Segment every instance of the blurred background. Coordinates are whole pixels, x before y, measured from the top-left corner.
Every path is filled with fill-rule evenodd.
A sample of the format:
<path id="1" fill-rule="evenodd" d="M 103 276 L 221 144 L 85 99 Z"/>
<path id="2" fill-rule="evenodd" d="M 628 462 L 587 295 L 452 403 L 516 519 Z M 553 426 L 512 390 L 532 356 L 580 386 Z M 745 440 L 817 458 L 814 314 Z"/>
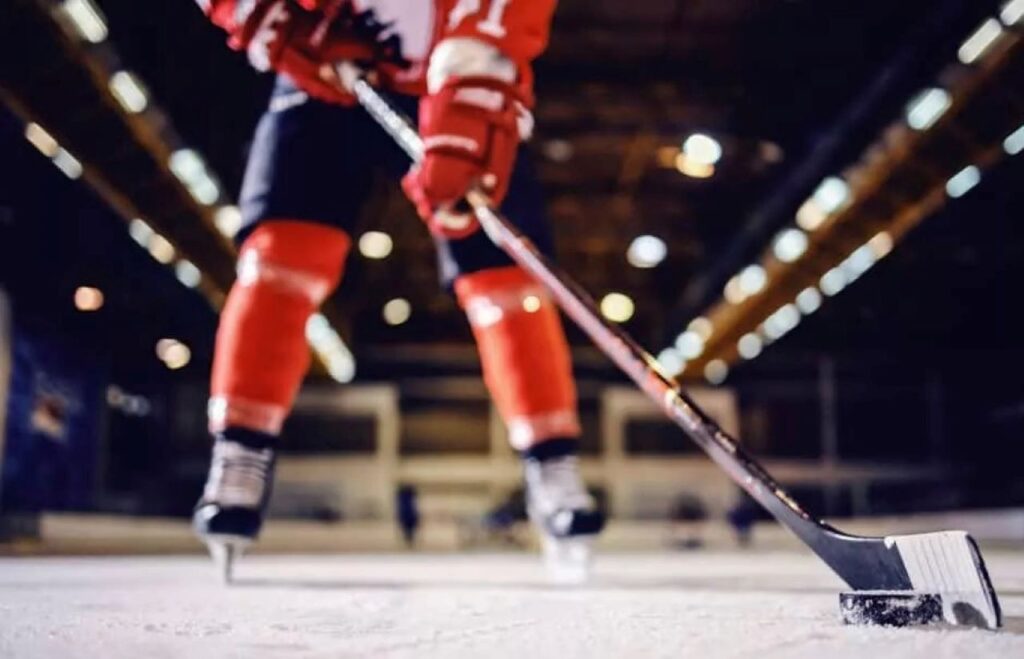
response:
<path id="1" fill-rule="evenodd" d="M 1024 540 L 1024 352 L 1021 345 L 1024 249 L 1024 0 L 643 0 L 561 0 L 549 49 L 538 64 L 537 132 L 532 147 L 555 230 L 559 261 L 599 300 L 602 312 L 641 341 L 816 514 L 872 526 L 894 515 L 918 515 L 923 526 L 950 514 L 983 538 Z M 234 275 L 235 197 L 254 124 L 266 105 L 271 79 L 254 73 L 191 1 L 142 3 L 125 0 L 5 0 L 0 15 L 0 551 L 199 550 L 186 526 L 209 464 L 204 405 L 217 313 Z M 382 179 L 361 222 L 344 284 L 306 328 L 316 364 L 287 427 L 265 549 L 398 548 L 395 520 L 415 507 L 422 522 L 419 546 L 435 549 L 525 545 L 518 463 L 484 389 L 468 325 L 451 297 L 439 289 L 432 242 L 396 187 Z M 614 519 L 606 543 L 634 547 L 771 542 L 775 527 L 576 330 L 570 330 L 585 428 L 583 471 Z"/>

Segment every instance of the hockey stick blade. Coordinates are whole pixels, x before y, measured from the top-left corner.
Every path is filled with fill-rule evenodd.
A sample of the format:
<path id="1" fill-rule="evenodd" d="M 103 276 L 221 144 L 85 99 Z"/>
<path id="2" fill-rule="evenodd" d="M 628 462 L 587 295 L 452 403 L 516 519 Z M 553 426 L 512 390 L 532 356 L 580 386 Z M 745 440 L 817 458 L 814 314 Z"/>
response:
<path id="1" fill-rule="evenodd" d="M 727 434 L 687 396 L 676 381 L 665 373 L 656 360 L 619 326 L 604 321 L 592 297 L 536 248 L 519 230 L 490 205 L 490 198 L 475 188 L 466 197 L 484 231 L 510 258 L 543 285 L 560 307 L 622 371 L 628 375 L 710 458 L 781 523 L 791 530 L 855 591 L 913 591 L 937 594 L 942 598 L 944 619 L 951 624 L 996 628 L 1002 624 L 999 604 L 977 545 L 965 532 L 953 531 L 877 538 L 848 535 L 814 518 L 797 503 L 738 442 Z M 423 142 L 410 121 L 398 111 L 352 67 L 343 63 L 336 70 L 346 89 L 417 164 L 422 158 Z"/>

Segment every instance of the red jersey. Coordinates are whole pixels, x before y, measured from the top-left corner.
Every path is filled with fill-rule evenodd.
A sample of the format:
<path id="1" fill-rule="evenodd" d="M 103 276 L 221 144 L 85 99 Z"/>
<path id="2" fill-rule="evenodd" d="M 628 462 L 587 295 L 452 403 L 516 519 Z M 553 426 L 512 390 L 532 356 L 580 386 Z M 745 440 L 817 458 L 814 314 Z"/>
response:
<path id="1" fill-rule="evenodd" d="M 406 93 L 421 94 L 425 92 L 425 74 L 430 56 L 435 46 L 444 39 L 458 37 L 474 38 L 491 44 L 517 65 L 520 86 L 528 93 L 532 85 L 530 62 L 542 53 L 548 42 L 551 19 L 557 0 L 346 0 L 367 29 L 358 37 L 373 39 L 392 46 L 398 57 L 395 62 L 385 64 L 396 89 Z M 198 0 L 212 21 L 232 33 L 260 0 Z M 307 8 L 329 4 L 321 0 L 294 0 Z"/>

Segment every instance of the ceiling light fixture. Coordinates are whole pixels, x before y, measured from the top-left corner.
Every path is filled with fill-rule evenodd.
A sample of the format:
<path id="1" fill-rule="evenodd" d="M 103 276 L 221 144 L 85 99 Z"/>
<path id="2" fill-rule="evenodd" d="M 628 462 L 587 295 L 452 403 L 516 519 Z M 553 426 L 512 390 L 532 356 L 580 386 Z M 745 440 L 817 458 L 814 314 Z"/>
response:
<path id="1" fill-rule="evenodd" d="M 77 310 L 85 312 L 92 312 L 100 310 L 104 304 L 104 295 L 100 289 L 94 287 L 82 286 L 77 288 L 74 294 L 74 303 Z"/>
<path id="2" fill-rule="evenodd" d="M 814 286 L 803 289 L 796 297 L 796 304 L 799 310 L 805 315 L 810 315 L 819 309 L 822 303 L 822 298 L 821 293 Z"/>
<path id="3" fill-rule="evenodd" d="M 115 73 L 110 77 L 109 87 L 112 94 L 124 109 L 131 114 L 139 113 L 146 109 L 149 103 L 148 94 L 139 79 L 130 72 L 122 70 Z"/>
<path id="4" fill-rule="evenodd" d="M 949 179 L 946 185 L 946 191 L 949 196 L 953 198 L 959 198 L 963 196 L 980 183 L 981 179 L 981 171 L 975 166 L 971 165 L 966 167 Z"/>
<path id="5" fill-rule="evenodd" d="M 358 246 L 360 253 L 365 257 L 371 259 L 378 260 L 386 258 L 391 254 L 393 247 L 393 241 L 389 234 L 379 231 L 368 231 L 361 235 L 359 239 Z"/>
<path id="6" fill-rule="evenodd" d="M 715 166 L 711 164 L 703 163 L 696 161 L 692 159 L 684 153 L 679 153 L 676 158 L 675 163 L 677 170 L 681 173 L 689 177 L 699 179 L 707 179 L 712 177 L 715 172 Z"/>
<path id="7" fill-rule="evenodd" d="M 100 43 L 108 37 L 108 29 L 102 15 L 96 6 L 89 0 L 64 0 L 61 6 L 61 10 L 70 21 L 82 38 L 92 43 Z"/>
<path id="8" fill-rule="evenodd" d="M 763 346 L 763 341 L 756 333 L 749 333 L 740 338 L 737 344 L 737 349 L 739 353 L 744 359 L 751 360 L 757 357 L 762 352 Z"/>
<path id="9" fill-rule="evenodd" d="M 611 321 L 620 323 L 628 321 L 633 317 L 635 310 L 635 306 L 633 301 L 629 296 L 615 291 L 604 296 L 600 303 L 600 309 L 603 315 Z"/>
<path id="10" fill-rule="evenodd" d="M 969 65 L 974 63 L 982 57 L 1004 33 L 1002 26 L 996 18 L 988 18 L 963 42 L 958 51 L 958 58 L 964 64 Z"/>
<path id="11" fill-rule="evenodd" d="M 1000 17 L 1003 23 L 1008 26 L 1012 26 L 1020 22 L 1024 14 L 1024 0 L 1010 0 L 1002 6 L 1000 13 Z"/>
<path id="12" fill-rule="evenodd" d="M 1024 126 L 1022 126 L 1006 138 L 1003 143 L 1003 147 L 1008 155 L 1016 155 L 1024 151 Z"/>
<path id="13" fill-rule="evenodd" d="M 178 280 L 184 285 L 189 288 L 196 288 L 201 282 L 202 276 L 200 270 L 190 261 L 183 259 L 175 263 L 175 273 Z"/>
<path id="14" fill-rule="evenodd" d="M 807 250 L 809 242 L 807 236 L 802 230 L 795 228 L 790 228 L 783 231 L 777 235 L 773 242 L 773 253 L 778 260 L 784 263 L 791 263 L 795 262 L 801 258 Z"/>
<path id="15" fill-rule="evenodd" d="M 950 94 L 942 88 L 933 87 L 923 91 L 913 98 L 907 106 L 905 114 L 908 125 L 913 129 L 919 131 L 927 130 L 936 123 L 952 104 L 952 100 Z"/>
<path id="16" fill-rule="evenodd" d="M 403 298 L 396 298 L 387 302 L 382 309 L 382 314 L 385 321 L 388 325 L 395 326 L 401 325 L 408 321 L 411 316 L 411 305 L 407 299 Z"/>
<path id="17" fill-rule="evenodd" d="M 723 153 L 722 145 L 714 138 L 704 133 L 693 133 L 684 142 L 682 148 L 683 154 L 692 162 L 700 165 L 713 166 L 719 162 Z"/>
<path id="18" fill-rule="evenodd" d="M 664 241 L 652 235 L 642 235 L 635 238 L 631 243 L 627 251 L 627 261 L 636 268 L 645 269 L 653 268 L 660 264 L 667 256 L 667 247 Z"/>
<path id="19" fill-rule="evenodd" d="M 323 314 L 318 313 L 312 315 L 307 322 L 305 330 L 307 340 L 315 353 L 325 365 L 330 376 L 337 382 L 346 383 L 351 382 L 355 375 L 355 363 L 353 355 Z"/>
<path id="20" fill-rule="evenodd" d="M 672 347 L 668 347 L 661 351 L 657 356 L 657 360 L 662 369 L 668 374 L 673 376 L 684 370 L 687 363 L 678 350 Z"/>
<path id="21" fill-rule="evenodd" d="M 729 372 L 728 366 L 722 359 L 715 359 L 708 362 L 705 366 L 704 371 L 704 375 L 707 381 L 714 385 L 720 385 L 727 379 Z"/>

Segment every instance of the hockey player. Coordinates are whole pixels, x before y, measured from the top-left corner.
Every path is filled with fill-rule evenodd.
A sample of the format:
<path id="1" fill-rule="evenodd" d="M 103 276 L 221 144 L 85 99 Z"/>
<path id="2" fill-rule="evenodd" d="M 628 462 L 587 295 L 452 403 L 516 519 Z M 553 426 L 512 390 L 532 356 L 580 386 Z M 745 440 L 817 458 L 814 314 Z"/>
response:
<path id="1" fill-rule="evenodd" d="M 246 52 L 255 68 L 278 72 L 275 90 L 255 135 L 240 197 L 243 220 L 237 278 L 224 307 L 217 336 L 208 413 L 214 444 L 209 477 L 194 517 L 195 530 L 230 574 L 231 558 L 258 536 L 270 493 L 276 441 L 309 364 L 304 332 L 307 319 L 339 283 L 351 241 L 350 232 L 366 199 L 371 170 L 382 167 L 397 177 L 436 241 L 443 277 L 466 313 L 478 345 L 485 381 L 524 463 L 529 514 L 556 563 L 585 561 L 585 544 L 604 524 L 580 477 L 577 457 L 580 429 L 568 347 L 556 308 L 540 287 L 487 239 L 471 216 L 456 209 L 469 186 L 479 183 L 534 242 L 543 247 L 551 245 L 538 189 L 526 159 L 516 154 L 531 128 L 532 60 L 545 49 L 555 0 L 198 0 L 208 18 L 228 32 L 231 47 Z M 332 63 L 353 60 L 412 113 L 417 110 L 426 153 L 421 165 L 409 171 L 398 149 L 332 77 Z"/>

